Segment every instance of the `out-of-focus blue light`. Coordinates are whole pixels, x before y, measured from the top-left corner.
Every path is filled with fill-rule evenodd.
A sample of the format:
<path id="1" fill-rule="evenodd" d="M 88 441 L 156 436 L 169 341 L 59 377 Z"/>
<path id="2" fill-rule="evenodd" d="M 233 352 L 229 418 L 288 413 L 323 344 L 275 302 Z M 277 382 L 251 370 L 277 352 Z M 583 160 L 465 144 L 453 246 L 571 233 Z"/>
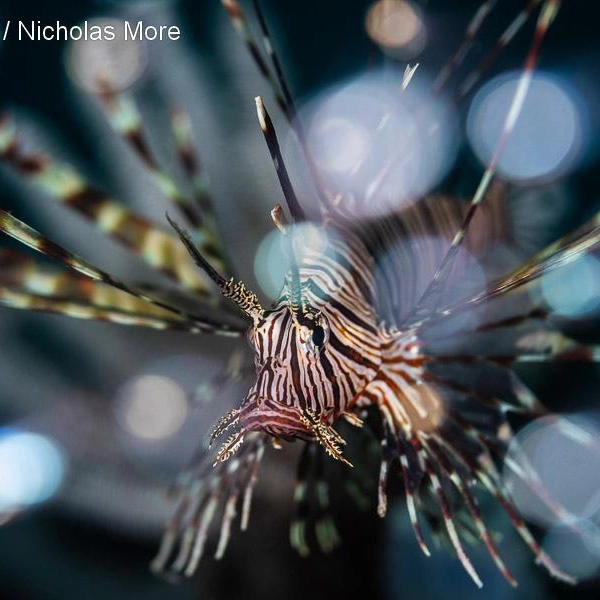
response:
<path id="1" fill-rule="evenodd" d="M 274 300 L 278 298 L 285 282 L 285 277 L 292 264 L 288 244 L 280 230 L 273 230 L 262 239 L 255 256 L 254 265 L 255 276 L 262 290 L 268 297 Z M 290 228 L 290 234 L 293 238 L 294 248 L 294 257 L 300 265 L 304 257 L 311 255 L 318 255 L 324 253 L 329 243 L 328 238 L 331 233 L 309 223 L 304 223 Z"/>
<path id="2" fill-rule="evenodd" d="M 533 76 L 519 116 L 501 154 L 498 164 L 498 171 L 505 177 L 515 181 L 552 180 L 563 174 L 573 167 L 575 160 L 580 158 L 583 145 L 583 118 L 580 112 L 580 104 L 574 92 L 557 79 L 538 72 Z M 469 110 L 467 132 L 472 148 L 483 164 L 488 164 L 494 154 L 518 85 L 520 73 L 510 73 L 495 78 L 484 86 L 476 95 Z"/>
<path id="3" fill-rule="evenodd" d="M 58 489 L 64 477 L 66 469 L 66 459 L 64 453 L 54 441 L 47 437 L 36 433 L 26 432 L 15 429 L 0 429 L 0 512 L 10 512 L 46 501 L 53 496 Z"/>
<path id="4" fill-rule="evenodd" d="M 291 265 L 290 259 L 284 250 L 282 235 L 278 230 L 273 230 L 264 237 L 259 246 L 255 255 L 254 266 L 255 275 L 261 289 L 271 299 L 276 299 L 282 289 L 285 279 L 285 275 Z"/>
<path id="5" fill-rule="evenodd" d="M 564 316 L 573 317 L 582 316 L 598 309 L 600 305 L 600 261 L 590 255 L 582 255 L 571 263 L 542 275 L 540 289 L 545 301 L 554 312 Z"/>
<path id="6" fill-rule="evenodd" d="M 376 276 L 384 286 L 386 280 L 396 281 L 400 292 L 400 313 L 394 315 L 394 319 L 401 319 L 406 316 L 425 291 L 441 261 L 450 247 L 451 242 L 448 238 L 423 235 L 405 237 L 386 250 L 380 259 L 380 267 L 377 272 Z M 486 276 L 478 261 L 463 246 L 457 255 L 452 274 L 439 299 L 439 306 L 443 308 L 453 305 L 459 300 L 484 289 L 486 284 Z M 475 327 L 477 316 L 474 310 L 464 314 L 459 324 L 456 320 L 455 325 L 461 328 Z"/>
<path id="7" fill-rule="evenodd" d="M 582 580 L 597 576 L 600 565 L 600 553 L 594 552 L 590 545 L 590 540 L 594 540 L 596 547 L 600 545 L 599 527 L 587 519 L 577 524 L 582 533 L 580 534 L 571 529 L 561 526 L 552 527 L 547 533 L 543 541 L 542 547 L 558 564 L 564 570 L 578 580 Z"/>
<path id="8" fill-rule="evenodd" d="M 421 71 L 417 70 L 406 90 L 402 90 L 403 72 L 377 72 L 333 86 L 299 109 L 299 119 L 304 122 L 307 149 L 324 187 L 339 201 L 341 210 L 358 217 L 381 216 L 398 210 L 429 192 L 445 174 L 456 156 L 456 136 L 450 131 L 454 125 L 453 114 L 442 109 L 441 103 L 427 95 L 427 84 Z M 311 193 L 303 188 L 303 176 L 298 174 L 294 177 L 299 196 Z M 291 159 L 288 163 L 293 175 L 301 170 Z M 288 144 L 296 144 L 295 139 L 290 139 Z"/>
<path id="9" fill-rule="evenodd" d="M 505 459 L 504 480 L 519 511 L 533 521 L 546 525 L 560 525 L 576 523 L 592 517 L 600 511 L 600 429 L 595 421 L 586 415 L 571 415 L 567 417 L 540 417 L 517 433 L 510 445 Z M 552 505 L 561 506 L 560 510 L 553 509 Z"/>

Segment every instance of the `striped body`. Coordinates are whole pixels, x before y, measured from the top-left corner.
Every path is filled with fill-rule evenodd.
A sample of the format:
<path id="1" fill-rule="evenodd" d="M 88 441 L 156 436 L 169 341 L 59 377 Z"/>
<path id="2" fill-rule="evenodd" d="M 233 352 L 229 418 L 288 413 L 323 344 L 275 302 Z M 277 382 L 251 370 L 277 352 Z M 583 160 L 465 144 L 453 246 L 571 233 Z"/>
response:
<path id="1" fill-rule="evenodd" d="M 379 321 L 374 302 L 378 292 L 375 276 L 376 269 L 372 255 L 354 234 L 337 230 L 326 236 L 327 249 L 305 249 L 299 268 L 304 300 L 319 315 L 324 337 L 322 344 L 314 344 L 312 331 L 295 320 L 289 302 L 289 290 L 285 289 L 280 299 L 249 331 L 248 340 L 255 353 L 256 380 L 240 408 L 240 423 L 246 431 L 258 430 L 283 439 L 299 438 L 311 440 L 312 435 L 300 418 L 307 411 L 315 413 L 320 420 L 330 425 L 357 407 L 375 405 L 379 407 L 392 431 L 409 433 L 414 428 L 429 429 L 440 423 L 441 403 L 430 387 L 421 380 L 424 362 L 413 334 L 406 336 L 396 330 L 388 331 Z"/>
<path id="2" fill-rule="evenodd" d="M 361 242 L 347 234 L 344 239 L 336 232 L 330 232 L 325 251 L 306 249 L 299 265 L 299 271 L 304 301 L 319 315 L 324 335 L 322 344 L 316 344 L 311 330 L 297 322 L 290 307 L 288 289 L 279 300 L 250 330 L 248 338 L 255 352 L 257 378 L 241 408 L 240 419 L 247 430 L 260 429 L 277 437 L 290 438 L 311 438 L 310 432 L 301 423 L 300 416 L 307 410 L 319 415 L 320 419 L 329 424 L 354 407 L 369 384 L 377 375 L 381 362 L 381 340 L 375 312 L 371 302 L 375 292 L 372 261 Z"/>

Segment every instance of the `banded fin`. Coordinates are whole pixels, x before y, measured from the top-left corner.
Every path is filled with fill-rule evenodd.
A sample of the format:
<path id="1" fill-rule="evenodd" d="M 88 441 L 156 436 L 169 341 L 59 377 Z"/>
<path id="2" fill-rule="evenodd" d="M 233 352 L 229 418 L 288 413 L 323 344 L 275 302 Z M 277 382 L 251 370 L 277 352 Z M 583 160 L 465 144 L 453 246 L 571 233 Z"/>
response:
<path id="1" fill-rule="evenodd" d="M 290 107 L 285 96 L 285 91 L 281 89 L 279 81 L 274 77 L 261 52 L 251 31 L 246 17 L 242 8 L 237 0 L 220 0 L 229 17 L 234 28 L 245 44 L 260 73 L 272 89 L 275 98 L 279 106 L 284 114 L 290 117 Z M 261 29 L 263 36 L 263 44 L 271 61 L 275 55 L 272 49 L 272 45 L 264 26 L 264 20 L 256 2 L 253 9 L 258 12 Z"/>
<path id="2" fill-rule="evenodd" d="M 205 277 L 196 268 L 177 238 L 169 232 L 161 230 L 149 221 L 135 214 L 121 203 L 90 184 L 75 168 L 66 163 L 59 162 L 41 153 L 24 152 L 20 145 L 14 120 L 6 115 L 0 118 L 0 158 L 33 184 L 58 202 L 79 213 L 91 221 L 100 231 L 123 244 L 139 256 L 154 269 L 168 276 L 196 295 L 207 299 L 212 293 Z"/>
<path id="3" fill-rule="evenodd" d="M 143 134 L 142 125 L 142 118 L 135 99 L 131 96 L 105 88 L 99 96 L 112 129 L 124 140 L 146 169 L 158 187 L 171 203 L 176 206 L 185 217 L 192 230 L 195 242 L 217 270 L 227 272 L 221 244 L 217 237 L 214 221 L 210 227 L 205 222 L 205 216 L 200 211 L 200 206 L 191 202 L 173 177 L 162 168 L 153 153 Z M 180 119 L 178 134 L 189 135 L 189 130 L 182 129 L 182 124 Z M 188 158 L 191 146 L 189 138 L 187 142 Z"/>
<path id="4" fill-rule="evenodd" d="M 318 545 L 322 552 L 328 553 L 334 550 L 340 543 L 340 537 L 332 515 L 329 494 L 329 485 L 325 477 L 324 466 L 324 457 L 315 443 L 307 442 L 304 447 L 298 464 L 296 484 L 294 490 L 294 503 L 293 516 L 290 525 L 290 543 L 292 547 L 300 556 L 305 557 L 310 554 L 310 547 L 308 538 L 309 526 L 314 526 L 314 533 Z"/>
<path id="5" fill-rule="evenodd" d="M 61 314 L 75 318 L 108 321 L 119 324 L 146 327 L 154 329 L 180 330 L 194 332 L 189 323 L 165 310 L 117 289 L 72 273 L 48 268 L 44 265 L 40 265 L 29 256 L 25 254 L 0 248 L 0 304 L 12 308 Z"/>
<path id="6" fill-rule="evenodd" d="M 204 173 L 200 159 L 195 151 L 192 132 L 192 124 L 189 114 L 180 107 L 171 111 L 170 122 L 172 134 L 175 143 L 177 155 L 184 171 L 192 186 L 195 204 L 199 208 L 201 217 L 201 229 L 196 236 L 204 238 L 205 242 L 201 245 L 203 249 L 208 246 L 212 247 L 212 255 L 220 256 L 226 273 L 231 273 L 231 268 L 227 268 L 227 260 L 222 239 L 218 229 L 213 203 L 210 194 L 210 182 L 208 176 Z"/>
<path id="7" fill-rule="evenodd" d="M 481 456 L 477 459 L 461 449 L 461 445 L 441 435 L 436 436 L 436 441 L 441 444 L 448 454 L 454 457 L 471 471 L 484 488 L 498 501 L 501 507 L 509 518 L 514 528 L 529 548 L 535 557 L 537 563 L 542 564 L 552 576 L 566 583 L 575 584 L 576 580 L 559 568 L 539 545 L 528 527 L 507 498 L 498 472 L 490 455 L 490 445 L 473 427 L 459 419 L 455 419 L 456 426 L 454 436 L 465 437 L 479 446 L 482 452 Z"/>
<path id="8" fill-rule="evenodd" d="M 448 82 L 462 62 L 471 48 L 479 31 L 496 4 L 497 0 L 487 0 L 482 2 L 470 21 L 463 35 L 462 41 L 451 57 L 442 68 L 433 83 L 433 92 L 438 95 Z"/>
<path id="9" fill-rule="evenodd" d="M 529 89 L 535 68 L 539 58 L 542 43 L 560 7 L 560 0 L 545 0 L 538 18 L 534 35 L 514 94 L 504 121 L 503 127 L 498 140 L 495 145 L 493 154 L 480 180 L 461 225 L 457 231 L 447 252 L 435 272 L 429 284 L 419 300 L 411 318 L 416 317 L 425 317 L 437 311 L 440 304 L 440 297 L 449 278 L 456 260 L 460 248 L 463 243 L 470 226 L 495 177 L 499 161 L 508 140 L 514 128 Z"/>
<path id="10" fill-rule="evenodd" d="M 232 523 L 237 514 L 238 499 L 242 496 L 242 506 L 241 525 L 244 530 L 247 524 L 252 493 L 257 481 L 257 471 L 263 456 L 267 436 L 251 432 L 237 455 L 227 462 L 220 462 L 213 471 L 188 472 L 176 491 L 179 496 L 179 503 L 172 517 L 167 522 L 158 553 L 151 563 L 151 568 L 153 572 L 169 576 L 182 574 L 186 577 L 192 577 L 204 553 L 209 530 L 222 505 L 220 533 L 215 554 L 216 559 L 222 558 L 228 544 Z M 166 571 L 170 562 L 170 570 Z"/>
<path id="11" fill-rule="evenodd" d="M 488 289 L 472 297 L 453 306 L 443 309 L 439 315 L 443 317 L 470 309 L 492 299 L 501 297 L 534 281 L 544 274 L 567 264 L 583 254 L 597 251 L 600 246 L 600 211 L 574 232 L 554 242 L 513 271 L 491 284 Z"/>
<path id="12" fill-rule="evenodd" d="M 494 63 L 503 51 L 511 42 L 518 33 L 527 22 L 535 10 L 543 0 L 528 0 L 527 4 L 521 10 L 508 25 L 489 52 L 481 61 L 477 66 L 463 81 L 459 87 L 454 99 L 456 103 L 468 95 L 484 74 Z"/>
<path id="13" fill-rule="evenodd" d="M 61 263 L 71 270 L 92 281 L 102 283 L 121 291 L 149 304 L 166 311 L 187 323 L 190 331 L 212 333 L 222 335 L 237 337 L 243 333 L 244 328 L 222 323 L 201 315 L 197 315 L 182 311 L 136 290 L 123 282 L 96 267 L 52 241 L 2 209 L 0 209 L 0 230 L 20 242 L 38 252 Z"/>
<path id="14" fill-rule="evenodd" d="M 378 313 L 382 319 L 399 327 L 410 314 L 450 245 L 450 241 L 465 215 L 465 204 L 444 196 L 429 196 L 391 216 L 368 225 L 364 232 L 368 247 L 377 258 Z M 504 189 L 499 185 L 493 187 L 488 193 L 488 197 L 480 212 L 476 215 L 474 225 L 468 233 L 465 241 L 466 247 L 474 257 L 482 256 L 493 244 L 504 241 L 509 235 L 509 217 L 504 202 Z M 460 262 L 460 273 L 466 270 L 466 265 Z"/>

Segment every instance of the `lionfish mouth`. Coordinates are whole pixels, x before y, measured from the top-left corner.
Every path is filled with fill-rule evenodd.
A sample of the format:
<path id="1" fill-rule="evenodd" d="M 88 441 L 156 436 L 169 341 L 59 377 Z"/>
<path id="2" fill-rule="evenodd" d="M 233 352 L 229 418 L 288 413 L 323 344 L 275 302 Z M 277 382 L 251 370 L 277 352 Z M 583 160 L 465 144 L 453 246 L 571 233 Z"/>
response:
<path id="1" fill-rule="evenodd" d="M 211 445 L 219 437 L 229 430 L 233 431 L 221 446 L 215 458 L 214 465 L 227 460 L 241 448 L 246 433 L 260 431 L 271 436 L 275 439 L 282 439 L 288 441 L 301 440 L 319 443 L 331 457 L 348 465 L 353 466 L 343 455 L 341 448 L 346 442 L 329 422 L 327 416 L 308 409 L 302 409 L 255 396 L 244 402 L 241 408 L 231 410 L 218 421 L 212 432 L 210 441 Z"/>
<path id="2" fill-rule="evenodd" d="M 289 406 L 264 397 L 255 396 L 240 408 L 239 417 L 241 426 L 248 431 L 262 431 L 274 437 L 287 440 L 302 439 L 310 442 L 314 439 L 309 428 L 302 421 L 302 411 L 294 406 Z"/>
<path id="3" fill-rule="evenodd" d="M 297 408 L 288 406 L 251 394 L 247 398 L 239 409 L 233 409 L 220 418 L 214 427 L 210 437 L 209 447 L 213 444 L 215 440 L 228 432 L 232 432 L 221 445 L 216 455 L 213 465 L 226 461 L 238 451 L 243 446 L 245 434 L 253 432 L 263 432 L 275 438 L 291 441 L 295 439 L 302 439 L 308 441 L 316 440 L 310 429 L 303 422 L 303 414 Z"/>

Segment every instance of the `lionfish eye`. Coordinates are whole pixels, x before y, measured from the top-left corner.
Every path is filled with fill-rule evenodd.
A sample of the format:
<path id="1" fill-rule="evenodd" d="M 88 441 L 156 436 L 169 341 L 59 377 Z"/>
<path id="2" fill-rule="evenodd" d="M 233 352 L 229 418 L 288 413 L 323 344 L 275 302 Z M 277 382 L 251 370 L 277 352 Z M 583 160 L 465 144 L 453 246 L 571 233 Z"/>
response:
<path id="1" fill-rule="evenodd" d="M 320 325 L 316 325 L 312 331 L 312 341 L 315 346 L 319 347 L 323 345 L 325 341 L 325 333 L 324 329 Z"/>

